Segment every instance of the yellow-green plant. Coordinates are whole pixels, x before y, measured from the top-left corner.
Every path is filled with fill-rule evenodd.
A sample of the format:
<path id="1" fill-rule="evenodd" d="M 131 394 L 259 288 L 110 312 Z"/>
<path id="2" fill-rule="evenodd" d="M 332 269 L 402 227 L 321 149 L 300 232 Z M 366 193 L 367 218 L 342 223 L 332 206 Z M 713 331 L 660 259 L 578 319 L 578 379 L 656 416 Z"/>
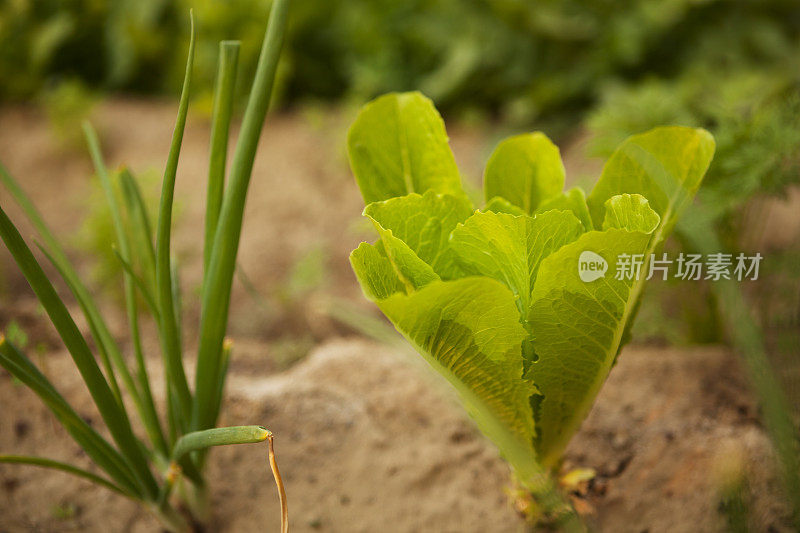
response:
<path id="1" fill-rule="evenodd" d="M 0 455 L 0 462 L 36 465 L 72 473 L 142 503 L 171 531 L 182 531 L 207 518 L 207 482 L 203 475 L 206 450 L 211 446 L 269 441 L 270 462 L 282 502 L 282 530 L 288 528 L 285 497 L 272 450 L 272 434 L 262 426 L 216 427 L 231 346 L 225 339 L 230 294 L 246 196 L 257 145 L 268 106 L 286 26 L 288 0 L 278 0 L 273 4 L 253 86 L 231 166 L 229 181 L 225 183 L 226 156 L 237 66 L 238 42 L 221 42 L 211 141 L 204 253 L 205 278 L 203 284 L 199 352 L 194 391 L 190 388 L 183 363 L 179 294 L 175 265 L 170 256 L 172 210 L 177 166 L 188 108 L 195 40 L 193 30 L 179 110 L 164 174 L 157 227 L 153 233 L 136 180 L 127 170 L 114 175 L 120 183 L 113 183 L 103 161 L 98 138 L 89 124 L 83 125 L 91 154 L 110 208 L 116 239 L 116 253 L 123 267 L 126 305 L 136 369 L 131 371 L 98 306 L 37 210 L 11 175 L 0 164 L 0 179 L 38 231 L 39 247 L 59 273 L 82 308 L 98 353 L 100 364 L 32 252 L 4 211 L 0 208 L 0 235 L 53 323 L 73 359 L 112 438 L 107 440 L 86 423 L 31 360 L 7 339 L 0 340 L 0 365 L 34 391 L 102 472 L 96 473 L 65 463 L 38 457 Z M 166 414 L 161 417 L 155 406 L 140 331 L 140 295 L 157 327 L 165 373 Z M 129 403 L 145 430 L 146 438 L 139 438 L 134 431 L 134 420 Z M 179 513 L 175 500 L 181 499 L 190 516 Z M 115 190 L 122 191 L 122 203 Z M 182 489 L 172 494 L 176 484 Z"/>
<path id="2" fill-rule="evenodd" d="M 366 104 L 349 130 L 348 145 L 351 166 L 366 205 L 363 214 L 371 220 L 379 237 L 374 244 L 364 242 L 349 256 L 362 289 L 429 364 L 455 387 L 479 427 L 497 446 L 513 468 L 521 484 L 541 497 L 546 472 L 557 470 L 566 446 L 588 413 L 630 333 L 645 285 L 645 275 L 624 275 L 625 258 L 642 257 L 644 271 L 694 197 L 713 156 L 715 144 L 707 130 L 682 127 L 661 127 L 630 137 L 616 149 L 588 197 L 579 187 L 564 191 L 565 172 L 558 149 L 542 132 L 514 136 L 500 143 L 488 161 L 484 176 L 485 205 L 475 207 L 465 193 L 442 121 L 431 101 L 418 93 L 392 93 Z"/>

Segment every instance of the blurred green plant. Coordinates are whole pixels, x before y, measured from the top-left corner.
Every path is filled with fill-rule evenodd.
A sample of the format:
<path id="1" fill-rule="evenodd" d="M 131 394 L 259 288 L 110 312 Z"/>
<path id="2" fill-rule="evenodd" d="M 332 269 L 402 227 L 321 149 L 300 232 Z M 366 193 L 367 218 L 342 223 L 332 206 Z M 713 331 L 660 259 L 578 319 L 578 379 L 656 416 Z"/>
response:
<path id="1" fill-rule="evenodd" d="M 41 94 L 40 101 L 49 123 L 54 138 L 58 145 L 67 150 L 74 150 L 81 146 L 82 140 L 79 130 L 74 126 L 90 118 L 91 113 L 97 100 L 97 96 L 86 87 L 79 79 L 74 78 L 58 82 L 55 86 L 46 88 Z"/>
<path id="2" fill-rule="evenodd" d="M 710 285 L 715 298 L 719 314 L 730 344 L 740 355 L 744 364 L 754 392 L 760 403 L 761 416 L 774 449 L 787 500 L 791 508 L 791 522 L 795 530 L 800 530 L 800 436 L 794 421 L 791 406 L 769 360 L 763 332 L 745 299 L 737 281 L 730 279 L 722 279 Z M 693 213 L 680 221 L 676 230 L 687 247 L 705 256 L 726 249 L 709 222 L 709 217 Z"/>
<path id="3" fill-rule="evenodd" d="M 711 166 L 707 179 L 699 193 L 700 201 L 706 206 L 707 214 L 714 223 L 721 223 L 754 194 L 785 195 L 787 188 L 800 182 L 800 76 L 788 76 L 784 73 L 748 70 L 724 73 L 717 70 L 699 69 L 674 81 L 651 79 L 634 86 L 611 85 L 606 89 L 603 99 L 587 121 L 593 136 L 591 148 L 594 155 L 605 156 L 612 151 L 616 141 L 659 124 L 665 123 L 705 127 L 714 132 L 720 156 Z M 715 83 L 722 78 L 725 83 Z"/>
<path id="4" fill-rule="evenodd" d="M 113 217 L 112 209 L 106 199 L 106 192 L 100 187 L 99 178 L 95 176 L 93 180 L 93 186 L 82 203 L 85 215 L 72 244 L 92 259 L 91 277 L 93 284 L 102 289 L 119 302 L 124 302 L 124 293 L 118 282 L 124 270 L 115 248 L 116 232 L 112 223 Z M 146 223 L 152 227 L 156 221 L 155 214 L 158 207 L 161 177 L 155 169 L 135 174 L 125 167 L 111 172 L 111 190 L 118 205 L 122 205 L 131 194 L 140 195 L 143 221 L 135 221 L 126 219 L 121 222 L 127 226 L 139 223 Z M 180 219 L 181 205 L 177 199 L 173 206 L 173 225 Z"/>
<path id="5" fill-rule="evenodd" d="M 587 121 L 595 139 L 592 148 L 597 155 L 608 153 L 613 140 L 663 122 L 706 127 L 715 133 L 718 153 L 698 194 L 698 204 L 677 229 L 679 245 L 692 252 L 705 254 L 753 247 L 742 230 L 746 220 L 751 199 L 768 196 L 785 197 L 790 189 L 800 184 L 800 79 L 795 72 L 749 69 L 727 72 L 697 65 L 677 80 L 651 79 L 634 86 L 611 86 L 606 89 L 604 100 Z M 700 289 L 695 286 L 678 292 L 680 297 L 671 301 L 672 309 L 681 309 L 688 333 L 685 339 L 692 342 L 728 342 L 742 357 L 754 391 L 760 402 L 766 427 L 773 442 L 788 498 L 793 508 L 795 528 L 800 525 L 800 449 L 791 407 L 778 377 L 797 370 L 796 360 L 781 361 L 768 351 L 764 331 L 776 317 L 769 314 L 754 315 L 753 310 L 767 305 L 753 306 L 753 302 L 778 301 L 779 323 L 797 322 L 798 284 L 796 261 L 786 268 L 785 254 L 775 253 L 763 274 L 754 298 L 747 299 L 735 281 L 725 280 Z M 652 300 L 642 308 L 641 318 L 662 329 L 669 324 L 652 306 L 659 303 Z M 732 501 L 730 510 L 733 530 L 742 525 L 742 502 Z M 796 325 L 791 330 L 796 354 Z"/>
<path id="6" fill-rule="evenodd" d="M 16 320 L 11 320 L 6 327 L 5 334 L 6 339 L 21 349 L 27 348 L 29 341 L 29 337 L 27 333 Z"/>
<path id="7" fill-rule="evenodd" d="M 287 276 L 286 282 L 278 297 L 285 300 L 296 300 L 306 297 L 312 292 L 319 290 L 326 283 L 328 255 L 322 245 L 312 245 L 295 260 Z"/>
<path id="8" fill-rule="evenodd" d="M 800 17 L 790 0 L 633 0 L 623 9 L 604 0 L 551 0 L 533 3 L 523 0 L 328 0 L 301 0 L 296 3 L 287 36 L 286 58 L 276 91 L 287 98 L 338 98 L 347 95 L 359 101 L 390 90 L 423 89 L 445 111 L 479 109 L 506 113 L 511 119 L 527 121 L 541 115 L 564 118 L 590 107 L 608 81 L 634 82 L 649 74 L 673 80 L 688 70 L 716 67 L 735 70 L 742 66 L 791 71 L 790 61 L 800 42 Z M 235 35 L 246 41 L 241 53 L 241 76 L 251 76 L 256 67 L 257 49 L 248 45 L 260 31 L 252 13 L 268 8 L 271 0 L 69 0 L 17 0 L 0 5 L 0 98 L 20 98 L 37 91 L 48 79 L 73 74 L 93 86 L 150 92 L 173 89 L 180 84 L 184 46 L 176 37 L 185 21 L 178 15 L 189 5 L 199 14 L 201 38 L 197 44 L 197 87 L 201 98 L 208 95 L 214 79 L 216 43 Z"/>
<path id="9" fill-rule="evenodd" d="M 751 531 L 749 522 L 751 514 L 748 475 L 744 451 L 737 449 L 730 449 L 724 451 L 718 459 L 714 469 L 712 479 L 716 485 L 719 502 L 718 508 L 726 523 L 726 530 L 730 533 L 747 533 Z"/>
<path id="10" fill-rule="evenodd" d="M 520 481 L 564 530 L 577 526 L 574 514 L 557 503 L 545 503 L 554 491 L 545 474 L 557 472 L 567 445 L 584 420 L 623 346 L 628 342 L 646 280 L 619 275 L 625 258 L 641 252 L 645 268 L 692 200 L 714 155 L 714 139 L 706 130 L 682 127 L 662 127 L 628 138 L 612 154 L 588 197 L 579 187 L 564 191 L 565 171 L 558 148 L 541 132 L 517 135 L 501 142 L 488 160 L 484 174 L 484 207 L 476 209 L 464 191 L 443 122 L 430 101 L 418 93 L 391 93 L 366 104 L 349 130 L 348 149 L 352 170 L 366 205 L 363 214 L 372 221 L 379 238 L 373 245 L 363 241 L 350 255 L 351 265 L 367 299 L 373 301 L 423 358 L 454 387 L 479 428 L 500 450 Z M 618 275 L 605 277 L 607 270 Z"/>
<path id="11" fill-rule="evenodd" d="M 754 246 L 746 241 L 743 229 L 748 221 L 760 223 L 765 217 L 748 217 L 747 202 L 758 197 L 785 197 L 790 188 L 800 184 L 800 76 L 788 72 L 749 70 L 729 72 L 698 67 L 676 80 L 649 79 L 632 86 L 613 84 L 605 89 L 603 99 L 596 110 L 591 113 L 587 123 L 593 139 L 589 147 L 593 155 L 605 156 L 613 149 L 615 141 L 658 124 L 666 123 L 705 127 L 714 133 L 718 148 L 718 153 L 698 194 L 699 209 L 694 214 L 704 218 L 716 231 L 721 243 L 727 248 L 738 250 Z M 686 320 L 686 340 L 694 342 L 719 342 L 724 334 L 715 299 L 709 292 L 692 288 L 680 301 L 674 302 L 673 309 L 680 309 Z M 796 291 L 773 292 L 775 298 L 792 298 L 796 306 Z M 646 325 L 649 310 L 644 309 L 642 326 Z M 657 304 L 655 299 L 645 306 Z"/>

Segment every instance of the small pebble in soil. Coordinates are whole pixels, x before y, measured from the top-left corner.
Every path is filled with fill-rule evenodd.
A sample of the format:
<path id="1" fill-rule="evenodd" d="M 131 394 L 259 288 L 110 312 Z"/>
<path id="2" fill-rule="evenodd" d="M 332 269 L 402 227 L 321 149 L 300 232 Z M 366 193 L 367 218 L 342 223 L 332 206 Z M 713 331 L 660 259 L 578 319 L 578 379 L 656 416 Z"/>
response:
<path id="1" fill-rule="evenodd" d="M 466 431 L 462 429 L 458 429 L 450 433 L 449 439 L 453 443 L 460 443 L 469 440 L 471 435 Z"/>
<path id="2" fill-rule="evenodd" d="M 618 433 L 613 436 L 612 443 L 612 447 L 617 450 L 624 448 L 628 444 L 628 440 L 626 436 L 620 433 Z"/>
<path id="3" fill-rule="evenodd" d="M 608 487 L 608 480 L 598 477 L 596 477 L 590 481 L 589 488 L 590 492 L 599 496 L 603 496 L 607 493 Z"/>
<path id="4" fill-rule="evenodd" d="M 14 425 L 14 433 L 17 439 L 22 439 L 28 434 L 30 427 L 27 421 L 23 420 L 17 420 Z"/>
<path id="5" fill-rule="evenodd" d="M 18 488 L 19 484 L 19 480 L 16 478 L 9 478 L 3 480 L 2 484 L 5 491 L 9 493 L 14 492 Z"/>
<path id="6" fill-rule="evenodd" d="M 627 455 L 612 464 L 613 466 L 609 469 L 607 473 L 607 477 L 613 478 L 618 476 L 622 474 L 625 470 L 633 458 L 633 455 Z"/>

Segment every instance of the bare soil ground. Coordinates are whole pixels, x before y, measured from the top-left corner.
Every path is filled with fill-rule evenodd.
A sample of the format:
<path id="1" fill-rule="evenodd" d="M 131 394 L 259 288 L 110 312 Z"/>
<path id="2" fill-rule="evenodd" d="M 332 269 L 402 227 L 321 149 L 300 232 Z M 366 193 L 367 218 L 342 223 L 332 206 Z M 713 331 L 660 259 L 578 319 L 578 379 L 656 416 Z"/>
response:
<path id="1" fill-rule="evenodd" d="M 311 117 L 299 113 L 269 118 L 254 171 L 239 259 L 243 269 L 270 306 L 259 306 L 241 284 L 235 286 L 230 331 L 236 343 L 222 424 L 266 424 L 276 435 L 276 451 L 287 485 L 293 530 L 339 532 L 516 532 L 527 527 L 514 508 L 508 468 L 463 414 L 452 395 L 406 351 L 364 340 L 329 318 L 323 307 L 335 296 L 367 310 L 349 268 L 346 255 L 360 240 L 371 238 L 359 218 L 361 199 L 346 169 L 343 144 L 347 113 Z M 748 467 L 754 531 L 789 531 L 765 435 L 735 356 L 722 348 L 680 349 L 633 346 L 626 348 L 590 416 L 568 450 L 564 468 L 594 468 L 598 476 L 573 497 L 589 523 L 601 532 L 708 532 L 725 530 L 719 492 L 725 466 L 738 460 Z M 157 523 L 133 503 L 65 475 L 28 467 L 1 465 L 0 470 L 0 533 L 23 531 L 157 531 Z M 55 147 L 45 121 L 30 109 L 0 109 L 0 160 L 15 174 L 57 231 L 68 243 L 80 226 L 91 184 L 88 158 Z M 215 449 L 210 464 L 214 530 L 231 532 L 276 531 L 279 509 L 261 445 Z M 175 105 L 119 99 L 105 104 L 95 113 L 110 165 L 126 163 L 136 172 L 161 168 L 168 149 Z M 182 281 L 186 304 L 187 358 L 190 369 L 197 315 L 194 293 L 200 279 L 201 236 L 208 124 L 193 116 L 186 133 L 176 194 L 182 204 L 175 234 L 177 251 L 185 267 Z M 4 250 L 0 262 L 5 291 L 0 309 L 0 327 L 16 320 L 40 349 L 35 360 L 85 418 L 102 426 L 69 358 Z M 33 395 L 0 370 L 0 452 L 39 455 L 91 465 Z M 326 280 L 297 302 L 284 295 L 294 265 L 311 246 L 323 249 Z M 477 180 L 490 145 L 478 130 L 453 127 L 450 131 L 455 154 L 467 178 Z M 104 308 L 115 330 L 124 340 L 124 321 L 110 297 Z M 2 203 L 16 222 L 22 219 L 3 194 Z M 76 252 L 80 268 L 89 274 L 91 265 Z M 158 380 L 158 358 L 149 361 Z M 311 352 L 291 368 L 290 361 Z"/>

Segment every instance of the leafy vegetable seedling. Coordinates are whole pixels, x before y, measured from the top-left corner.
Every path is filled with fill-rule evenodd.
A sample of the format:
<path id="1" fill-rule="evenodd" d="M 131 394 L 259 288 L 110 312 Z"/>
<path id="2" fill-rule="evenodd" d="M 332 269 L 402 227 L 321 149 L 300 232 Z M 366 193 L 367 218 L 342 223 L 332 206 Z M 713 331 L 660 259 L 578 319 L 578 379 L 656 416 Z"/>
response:
<path id="1" fill-rule="evenodd" d="M 371 220 L 380 238 L 375 244 L 362 243 L 349 257 L 363 291 L 417 350 L 459 393 L 481 430 L 497 445 L 525 487 L 541 493 L 543 472 L 555 470 L 568 443 L 585 418 L 628 336 L 645 284 L 650 255 L 657 251 L 695 195 L 714 153 L 714 140 L 706 130 L 681 127 L 661 127 L 626 139 L 610 157 L 588 198 L 579 187 L 563 192 L 565 172 L 558 149 L 543 133 L 522 134 L 502 141 L 488 160 L 484 176 L 485 206 L 476 210 L 465 194 L 442 120 L 430 100 L 418 93 L 385 94 L 364 107 L 349 131 L 348 147 L 351 166 L 367 207 L 363 214 Z M 639 254 L 645 259 L 639 277 L 616 276 L 619 260 Z"/>
<path id="2" fill-rule="evenodd" d="M 55 327 L 73 359 L 112 439 L 107 439 L 86 423 L 29 358 L 8 340 L 0 337 L 0 365 L 35 392 L 102 472 L 97 473 L 65 463 L 39 457 L 0 455 L 0 463 L 18 463 L 47 467 L 74 474 L 141 503 L 170 531 L 189 531 L 190 525 L 202 523 L 208 516 L 207 481 L 203 474 L 206 451 L 213 446 L 268 441 L 269 462 L 278 488 L 281 506 L 281 532 L 289 530 L 286 498 L 273 451 L 272 433 L 261 426 L 216 427 L 232 344 L 225 340 L 231 291 L 246 196 L 260 133 L 265 119 L 287 21 L 288 0 L 274 0 L 250 96 L 230 168 L 229 179 L 225 184 L 226 157 L 237 67 L 239 42 L 222 41 L 212 127 L 204 249 L 204 263 L 199 348 L 194 390 L 190 389 L 183 363 L 179 289 L 170 243 L 175 180 L 188 107 L 194 52 L 193 29 L 179 111 L 164 174 L 157 228 L 154 233 L 136 180 L 125 168 L 112 177 L 106 169 L 96 134 L 88 124 L 84 127 L 94 163 L 110 208 L 117 247 L 116 252 L 124 271 L 125 298 L 136 369 L 132 373 L 98 306 L 33 204 L 10 174 L 0 164 L 0 180 L 26 214 L 42 240 L 41 249 L 60 274 L 83 311 L 102 365 L 98 363 L 86 340 L 25 241 L 4 211 L 0 208 L 0 235 Z M 166 413 L 160 417 L 156 409 L 140 334 L 140 301 L 144 301 L 156 326 L 164 364 Z M 132 415 L 135 411 L 147 437 L 141 439 L 135 432 Z M 187 509 L 188 517 L 177 509 Z"/>

